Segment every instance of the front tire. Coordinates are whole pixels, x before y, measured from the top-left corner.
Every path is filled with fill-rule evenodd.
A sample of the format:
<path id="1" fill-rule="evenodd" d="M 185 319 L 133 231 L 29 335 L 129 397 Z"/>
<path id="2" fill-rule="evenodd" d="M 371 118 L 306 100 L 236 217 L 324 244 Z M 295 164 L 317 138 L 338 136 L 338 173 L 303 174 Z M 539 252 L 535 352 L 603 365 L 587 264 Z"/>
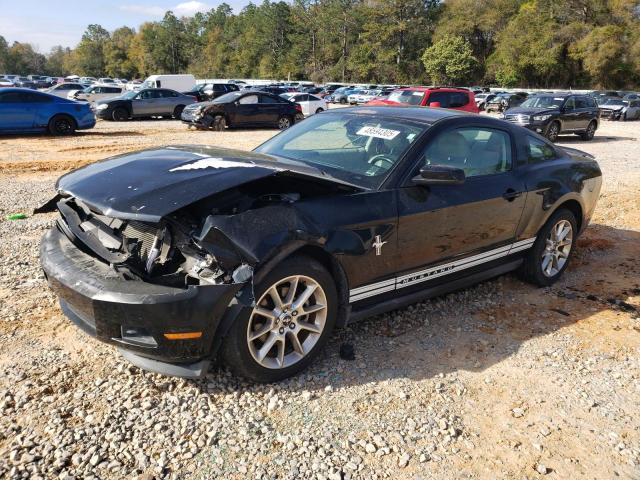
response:
<path id="1" fill-rule="evenodd" d="M 211 125 L 211 128 L 215 131 L 219 131 L 221 132 L 225 130 L 227 125 L 226 122 L 224 115 L 217 115 L 214 119 Z"/>
<path id="2" fill-rule="evenodd" d="M 317 114 L 318 114 L 324 111 L 324 109 L 323 108 L 319 108 L 314 112 Z"/>
<path id="3" fill-rule="evenodd" d="M 533 246 L 529 251 L 521 268 L 521 274 L 524 280 L 539 286 L 549 286 L 556 282 L 567 267 L 572 256 L 577 235 L 577 222 L 573 213 L 566 209 L 560 209 L 554 213 L 540 230 Z"/>
<path id="4" fill-rule="evenodd" d="M 127 110 L 123 107 L 118 107 L 113 110 L 112 115 L 112 119 L 115 121 L 125 121 L 129 119 L 129 114 Z"/>
<path id="5" fill-rule="evenodd" d="M 74 119 L 66 115 L 55 115 L 49 122 L 48 126 L 48 130 L 51 135 L 61 136 L 62 135 L 69 135 L 74 133 L 77 127 Z"/>
<path id="6" fill-rule="evenodd" d="M 185 106 L 183 105 L 179 105 L 175 107 L 173 114 L 173 118 L 180 120 L 182 112 L 184 110 Z"/>
<path id="7" fill-rule="evenodd" d="M 338 307 L 338 298 L 334 281 L 328 271 L 319 262 L 304 256 L 295 256 L 289 258 L 269 273 L 255 288 L 256 305 L 251 309 L 246 309 L 238 316 L 224 340 L 221 353 L 224 363 L 236 375 L 261 383 L 276 382 L 292 376 L 305 369 L 324 347 L 335 325 Z"/>
<path id="8" fill-rule="evenodd" d="M 545 137 L 552 142 L 556 141 L 560 133 L 561 128 L 559 122 L 555 121 L 554 121 L 549 124 L 545 133 Z"/>

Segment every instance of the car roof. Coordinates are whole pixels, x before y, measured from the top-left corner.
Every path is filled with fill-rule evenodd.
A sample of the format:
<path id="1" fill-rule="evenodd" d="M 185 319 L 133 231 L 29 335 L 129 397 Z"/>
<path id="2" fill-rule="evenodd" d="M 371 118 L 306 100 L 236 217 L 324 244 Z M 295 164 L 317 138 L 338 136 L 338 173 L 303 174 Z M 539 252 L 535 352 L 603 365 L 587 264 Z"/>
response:
<path id="1" fill-rule="evenodd" d="M 417 86 L 413 87 L 404 87 L 395 90 L 408 91 L 419 91 L 424 92 L 437 90 L 447 92 L 469 92 L 469 90 L 465 88 L 452 87 L 424 86 Z"/>
<path id="2" fill-rule="evenodd" d="M 437 108 L 396 105 L 382 105 L 370 106 L 360 106 L 329 110 L 323 114 L 340 113 L 351 113 L 360 115 L 396 117 L 404 119 L 418 121 L 428 123 L 433 123 L 444 118 L 464 116 L 478 116 L 466 112 Z"/>

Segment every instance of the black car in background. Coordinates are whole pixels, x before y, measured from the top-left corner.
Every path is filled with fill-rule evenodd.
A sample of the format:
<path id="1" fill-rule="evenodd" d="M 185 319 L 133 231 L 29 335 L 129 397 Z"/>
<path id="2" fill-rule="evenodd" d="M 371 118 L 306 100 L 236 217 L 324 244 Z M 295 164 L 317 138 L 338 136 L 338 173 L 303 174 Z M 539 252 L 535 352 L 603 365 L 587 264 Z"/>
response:
<path id="1" fill-rule="evenodd" d="M 591 140 L 599 125 L 600 111 L 594 98 L 588 95 L 566 94 L 555 94 L 535 95 L 523 102 L 519 107 L 509 109 L 504 112 L 504 120 L 526 127 L 543 135 L 551 141 L 556 141 L 558 136 L 563 133 L 572 133 L 578 135 L 584 140 Z"/>
<path id="2" fill-rule="evenodd" d="M 196 85 L 192 90 L 182 93 L 195 97 L 200 102 L 212 100 L 225 94 L 239 90 L 238 85 L 231 83 L 207 83 Z"/>
<path id="3" fill-rule="evenodd" d="M 36 82 L 31 80 L 27 77 L 26 77 L 21 76 L 17 77 L 12 80 L 14 84 L 16 87 L 32 89 L 33 90 L 37 90 L 38 86 Z"/>
<path id="4" fill-rule="evenodd" d="M 330 339 L 334 328 L 515 270 L 534 285 L 549 286 L 559 279 L 571 261 L 576 242 L 589 223 L 603 181 L 597 162 L 585 152 L 558 147 L 535 133 L 494 118 L 435 108 L 369 106 L 329 111 L 311 117 L 267 141 L 252 152 L 202 146 L 174 146 L 136 152 L 89 165 L 63 176 L 56 182 L 58 222 L 43 238 L 39 256 L 49 284 L 58 296 L 63 312 L 83 331 L 120 349 L 125 358 L 142 368 L 167 374 L 193 377 L 205 374 L 212 359 L 219 358 L 236 374 L 262 383 L 281 380 L 304 370 Z"/>
<path id="5" fill-rule="evenodd" d="M 502 93 L 497 95 L 489 101 L 485 103 L 485 109 L 487 113 L 494 111 L 501 112 L 517 106 L 524 102 L 527 98 L 528 94 L 525 92 L 518 92 L 514 93 Z"/>
<path id="6" fill-rule="evenodd" d="M 192 104 L 184 109 L 181 116 L 183 122 L 201 129 L 211 129 L 222 132 L 226 127 L 249 126 L 275 126 L 280 129 L 286 129 L 303 118 L 301 106 L 273 94 L 257 90 L 248 91 L 245 90 L 226 94 L 211 101 Z"/>

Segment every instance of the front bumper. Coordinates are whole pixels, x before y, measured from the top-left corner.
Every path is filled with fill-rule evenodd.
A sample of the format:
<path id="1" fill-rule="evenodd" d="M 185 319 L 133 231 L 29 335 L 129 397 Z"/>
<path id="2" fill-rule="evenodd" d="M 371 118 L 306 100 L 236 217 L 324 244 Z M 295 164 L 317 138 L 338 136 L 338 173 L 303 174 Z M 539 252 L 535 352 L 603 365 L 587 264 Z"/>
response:
<path id="1" fill-rule="evenodd" d="M 184 289 L 164 286 L 135 280 L 125 280 L 108 265 L 80 250 L 62 233 L 55 227 L 46 233 L 42 240 L 40 250 L 40 261 L 49 285 L 59 298 L 62 310 L 75 324 L 87 333 L 104 342 L 114 345 L 127 352 L 126 358 L 143 368 L 170 375 L 189 376 L 189 371 L 195 371 L 199 374 L 206 373 L 206 368 L 197 366 L 211 355 L 214 338 L 217 329 L 229 306 L 245 284 L 230 284 L 190 286 Z M 186 332 L 202 332 L 200 338 L 170 340 L 164 334 L 177 334 Z"/>

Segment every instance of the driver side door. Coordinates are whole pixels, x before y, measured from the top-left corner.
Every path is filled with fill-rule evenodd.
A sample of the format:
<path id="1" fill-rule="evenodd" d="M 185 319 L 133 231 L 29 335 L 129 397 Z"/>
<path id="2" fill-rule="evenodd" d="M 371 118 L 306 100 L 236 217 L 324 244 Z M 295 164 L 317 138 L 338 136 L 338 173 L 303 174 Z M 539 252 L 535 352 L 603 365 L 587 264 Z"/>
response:
<path id="1" fill-rule="evenodd" d="M 399 213 L 398 234 L 398 289 L 424 287 L 423 282 L 488 263 L 507 255 L 523 211 L 526 197 L 525 184 L 513 171 L 516 157 L 515 141 L 509 130 L 470 124 L 466 126 L 446 127 L 426 144 L 411 173 L 411 178 L 419 173 L 420 168 L 425 165 L 442 165 L 459 168 L 465 171 L 465 182 L 459 185 L 415 185 L 409 180 L 398 189 L 398 209 Z"/>

